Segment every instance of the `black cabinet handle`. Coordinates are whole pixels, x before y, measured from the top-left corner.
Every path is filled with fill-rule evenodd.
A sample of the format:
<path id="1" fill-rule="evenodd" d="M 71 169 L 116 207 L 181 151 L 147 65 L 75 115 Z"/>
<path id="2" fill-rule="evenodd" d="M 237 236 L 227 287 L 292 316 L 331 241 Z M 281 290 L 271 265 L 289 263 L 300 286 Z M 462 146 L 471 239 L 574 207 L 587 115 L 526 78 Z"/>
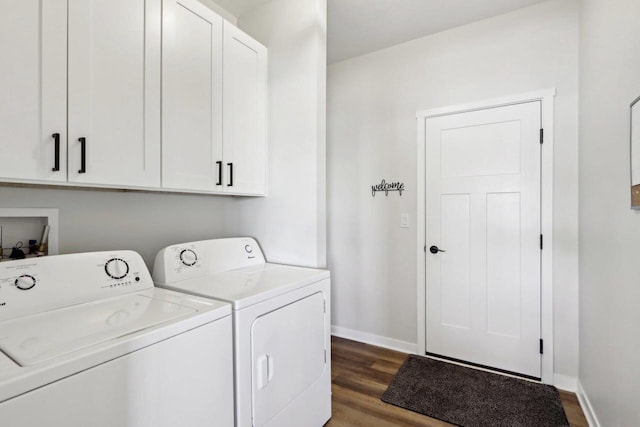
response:
<path id="1" fill-rule="evenodd" d="M 81 166 L 79 170 L 78 169 L 78 173 L 83 174 L 81 173 L 86 173 L 86 139 L 85 137 L 81 137 L 77 140 L 80 142 L 81 146 Z"/>
<path id="2" fill-rule="evenodd" d="M 222 185 L 222 161 L 217 161 L 216 163 L 218 167 L 218 182 L 215 184 L 218 185 Z"/>
<path id="3" fill-rule="evenodd" d="M 227 164 L 229 167 L 229 171 L 230 175 L 229 184 L 226 185 L 229 187 L 233 186 L 233 163 L 227 163 Z"/>
<path id="4" fill-rule="evenodd" d="M 51 135 L 54 139 L 54 166 L 51 170 L 55 172 L 60 170 L 60 135 L 59 133 L 55 133 Z"/>

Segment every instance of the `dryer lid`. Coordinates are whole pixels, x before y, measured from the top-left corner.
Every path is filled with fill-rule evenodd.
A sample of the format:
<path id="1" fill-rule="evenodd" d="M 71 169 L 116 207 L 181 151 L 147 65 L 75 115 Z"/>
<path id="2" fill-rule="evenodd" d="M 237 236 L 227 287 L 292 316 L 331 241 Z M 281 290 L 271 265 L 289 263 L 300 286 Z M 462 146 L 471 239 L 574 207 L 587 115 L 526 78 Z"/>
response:
<path id="1" fill-rule="evenodd" d="M 19 318 L 0 323 L 0 349 L 21 366 L 31 366 L 102 343 L 145 330 L 166 322 L 193 314 L 198 310 L 164 300 L 141 294 L 129 294 L 124 296 L 82 304 Z"/>

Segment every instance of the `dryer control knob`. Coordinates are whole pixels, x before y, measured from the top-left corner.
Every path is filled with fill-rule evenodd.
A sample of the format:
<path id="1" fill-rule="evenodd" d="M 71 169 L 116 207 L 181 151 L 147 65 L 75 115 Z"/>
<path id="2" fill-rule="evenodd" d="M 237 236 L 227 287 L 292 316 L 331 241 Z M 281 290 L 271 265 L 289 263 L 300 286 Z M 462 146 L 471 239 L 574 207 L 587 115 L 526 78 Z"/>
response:
<path id="1" fill-rule="evenodd" d="M 25 274 L 18 277 L 15 281 L 15 285 L 18 289 L 23 290 L 28 290 L 34 287 L 36 283 L 36 279 L 33 276 Z"/>
<path id="2" fill-rule="evenodd" d="M 245 251 L 250 254 L 251 253 L 253 252 L 253 248 L 250 244 L 246 244 L 248 245 L 245 245 Z"/>
<path id="3" fill-rule="evenodd" d="M 105 271 L 107 275 L 111 278 L 116 279 L 121 279 L 125 277 L 129 272 L 129 266 L 127 262 L 119 258 L 112 258 L 106 262 L 105 267 Z"/>
<path id="4" fill-rule="evenodd" d="M 185 249 L 180 252 L 180 260 L 184 265 L 188 266 L 192 266 L 196 264 L 197 260 L 198 259 L 196 254 L 193 250 L 189 249 Z"/>

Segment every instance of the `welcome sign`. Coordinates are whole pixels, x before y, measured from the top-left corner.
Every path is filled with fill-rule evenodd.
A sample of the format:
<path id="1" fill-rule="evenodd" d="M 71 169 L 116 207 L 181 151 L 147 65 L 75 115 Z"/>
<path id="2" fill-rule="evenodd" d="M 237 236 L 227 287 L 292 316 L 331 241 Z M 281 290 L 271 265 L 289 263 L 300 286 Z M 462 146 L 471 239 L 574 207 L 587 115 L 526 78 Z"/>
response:
<path id="1" fill-rule="evenodd" d="M 372 192 L 372 196 L 376 197 L 375 196 L 376 192 L 383 191 L 387 197 L 390 191 L 397 191 L 401 197 L 403 191 L 404 191 L 405 187 L 404 183 L 396 182 L 388 183 L 383 179 L 380 184 L 376 184 L 371 186 Z"/>

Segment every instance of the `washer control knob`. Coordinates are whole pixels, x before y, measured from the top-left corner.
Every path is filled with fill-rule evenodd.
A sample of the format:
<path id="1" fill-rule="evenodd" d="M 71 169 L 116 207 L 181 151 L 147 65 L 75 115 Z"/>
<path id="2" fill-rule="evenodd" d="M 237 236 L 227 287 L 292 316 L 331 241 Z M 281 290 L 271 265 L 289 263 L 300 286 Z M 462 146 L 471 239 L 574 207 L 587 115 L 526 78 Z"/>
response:
<path id="1" fill-rule="evenodd" d="M 23 290 L 28 290 L 34 287 L 36 283 L 36 279 L 33 276 L 25 274 L 18 277 L 15 281 L 15 285 L 18 289 Z"/>
<path id="2" fill-rule="evenodd" d="M 185 249 L 180 252 L 180 261 L 186 266 L 192 266 L 196 264 L 197 260 L 198 259 L 196 254 L 193 250 L 189 249 Z"/>
<path id="3" fill-rule="evenodd" d="M 113 279 L 121 279 L 125 277 L 129 272 L 129 266 L 127 262 L 122 259 L 118 258 L 112 258 L 106 262 L 105 267 L 105 271 L 108 276 Z"/>
<path id="4" fill-rule="evenodd" d="M 251 253 L 253 252 L 253 249 L 252 245 L 248 244 L 246 245 L 245 246 L 245 251 L 250 254 Z"/>

